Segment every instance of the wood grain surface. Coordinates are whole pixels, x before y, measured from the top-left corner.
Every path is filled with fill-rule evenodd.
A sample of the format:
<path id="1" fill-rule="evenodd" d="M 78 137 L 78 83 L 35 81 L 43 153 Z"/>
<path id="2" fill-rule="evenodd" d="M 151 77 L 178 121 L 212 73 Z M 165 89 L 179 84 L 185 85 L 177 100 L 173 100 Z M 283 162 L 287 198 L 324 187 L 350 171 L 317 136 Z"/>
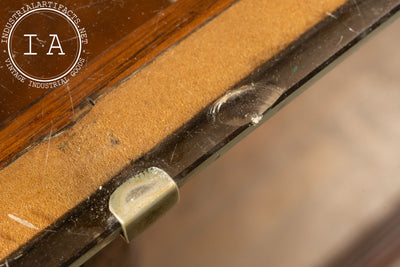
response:
<path id="1" fill-rule="evenodd" d="M 84 46 L 81 56 L 87 63 L 91 64 L 97 57 L 101 58 L 106 51 L 112 49 L 119 42 L 151 19 L 160 15 L 167 7 L 171 5 L 171 1 L 167 0 L 148 0 L 120 1 L 65 0 L 58 2 L 75 14 L 80 21 L 77 25 L 85 29 L 87 36 L 87 45 Z M 21 83 L 16 81 L 7 69 L 3 69 L 0 73 L 0 128 L 4 128 L 8 123 L 17 117 L 33 103 L 39 101 L 41 97 L 50 93 L 51 89 L 37 88 L 30 86 L 28 82 Z M 39 34 L 38 38 L 43 46 L 46 53 L 48 46 L 47 34 L 40 34 L 38 28 L 45 28 L 52 32 L 60 34 L 60 39 L 63 49 L 66 54 L 74 54 L 74 49 L 65 48 L 66 32 L 66 25 L 53 20 L 58 16 L 53 17 L 47 13 L 46 16 L 54 19 L 47 21 L 40 20 L 40 17 L 30 21 L 29 25 L 21 26 L 24 33 L 30 33 Z M 19 0 L 1 0 L 0 19 L 0 27 L 6 26 L 11 27 L 8 23 L 14 12 L 19 11 L 26 5 L 25 1 Z M 37 56 L 25 59 L 25 61 L 35 61 L 34 67 L 41 70 L 42 75 L 47 72 L 41 69 L 46 67 L 46 57 Z M 34 52 L 41 47 L 39 41 L 33 38 L 32 47 Z M 1 64 L 3 65 L 6 54 L 0 53 Z M 25 45 L 21 47 L 21 52 L 27 49 L 29 44 L 25 42 Z M 7 38 L 7 30 L 1 35 Z M 22 36 L 17 36 L 17 40 L 21 40 Z M 54 68 L 62 64 L 54 64 Z M 23 58 L 20 63 L 24 66 Z M 36 5 L 37 1 L 29 5 Z M 2 39 L 2 48 L 4 40 Z M 48 25 L 50 21 L 52 25 Z"/>

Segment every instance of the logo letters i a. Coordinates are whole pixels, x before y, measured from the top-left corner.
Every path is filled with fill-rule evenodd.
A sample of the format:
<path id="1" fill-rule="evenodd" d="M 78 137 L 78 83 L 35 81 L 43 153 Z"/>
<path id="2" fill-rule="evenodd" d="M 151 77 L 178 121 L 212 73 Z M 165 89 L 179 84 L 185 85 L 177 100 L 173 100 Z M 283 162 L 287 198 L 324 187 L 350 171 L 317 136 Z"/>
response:
<path id="1" fill-rule="evenodd" d="M 58 55 L 65 55 L 65 54 L 62 48 L 59 38 L 57 34 L 49 34 L 49 37 L 52 37 L 52 41 L 48 52 L 47 51 L 46 55 L 54 55 L 52 51 L 54 49 L 58 49 L 59 51 Z M 29 39 L 29 52 L 24 53 L 24 55 L 37 55 L 37 53 L 32 51 L 32 37 L 37 37 L 37 34 L 24 34 L 24 37 L 28 37 Z"/>

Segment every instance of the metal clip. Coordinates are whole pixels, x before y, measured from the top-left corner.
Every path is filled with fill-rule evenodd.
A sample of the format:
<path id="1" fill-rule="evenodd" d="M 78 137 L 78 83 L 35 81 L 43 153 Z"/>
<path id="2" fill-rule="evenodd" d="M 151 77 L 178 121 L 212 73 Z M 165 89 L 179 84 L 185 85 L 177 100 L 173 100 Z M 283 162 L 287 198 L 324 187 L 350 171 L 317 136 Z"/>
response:
<path id="1" fill-rule="evenodd" d="M 169 175 L 164 171 L 156 167 L 152 167 L 143 172 L 136 175 L 131 178 L 114 191 L 110 198 L 109 204 L 109 208 L 111 212 L 117 219 L 120 222 L 125 240 L 129 243 L 132 239 L 144 230 L 178 202 L 179 198 L 179 190 L 177 185 Z"/>

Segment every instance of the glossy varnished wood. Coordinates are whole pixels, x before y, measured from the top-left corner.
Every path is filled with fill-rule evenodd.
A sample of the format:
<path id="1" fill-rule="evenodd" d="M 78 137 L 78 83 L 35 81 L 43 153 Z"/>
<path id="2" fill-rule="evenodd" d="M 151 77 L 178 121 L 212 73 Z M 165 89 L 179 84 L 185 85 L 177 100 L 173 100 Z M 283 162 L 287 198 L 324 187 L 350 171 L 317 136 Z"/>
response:
<path id="1" fill-rule="evenodd" d="M 76 14 L 80 22 L 78 26 L 85 29 L 88 41 L 83 49 L 82 58 L 86 60 L 89 64 L 97 57 L 101 57 L 104 52 L 114 46 L 130 33 L 144 24 L 171 5 L 171 1 L 167 0 L 150 0 L 118 1 L 64 0 L 58 2 Z M 4 65 L 7 54 L 3 50 L 0 54 L 0 93 L 0 129 L 3 128 L 7 121 L 11 121 L 18 116 L 22 110 L 26 110 L 30 105 L 48 93 L 49 89 L 30 87 L 28 82 L 17 82 Z M 38 29 L 43 28 L 60 35 L 60 40 L 67 56 L 73 53 L 73 49 L 68 49 L 65 44 L 69 37 L 65 36 L 67 32 L 65 25 L 53 20 L 40 22 L 40 11 L 37 17 L 24 27 L 22 25 L 22 32 L 39 34 L 39 38 L 42 39 L 43 49 L 49 48 L 46 44 L 47 41 L 45 33 L 40 34 Z M 5 47 L 3 37 L 8 37 L 6 27 L 10 28 L 9 20 L 14 13 L 24 7 L 24 1 L 20 0 L 3 0 L 0 6 L 0 25 L 2 33 L 2 39 L 1 46 L 5 51 Z M 44 57 L 38 56 L 21 58 L 21 63 L 34 61 L 38 71 L 45 73 L 45 69 L 49 62 Z M 38 42 L 34 37 L 33 42 L 34 50 L 38 49 Z M 27 43 L 21 46 L 21 50 L 27 49 Z M 18 41 L 24 40 L 20 34 Z M 35 21 L 41 25 L 34 25 Z"/>
<path id="2" fill-rule="evenodd" d="M 189 0 L 187 1 L 179 1 L 159 13 L 140 27 L 126 35 L 120 42 L 93 59 L 83 71 L 66 85 L 48 92 L 25 108 L 15 116 L 2 122 L 0 133 L 0 168 L 5 166 L 44 137 L 57 133 L 67 126 L 72 124 L 87 112 L 95 103 L 97 98 L 113 88 L 121 81 L 148 63 L 163 51 L 172 45 L 181 40 L 202 24 L 232 4 L 235 0 L 221 0 L 217 1 L 205 0 Z"/>

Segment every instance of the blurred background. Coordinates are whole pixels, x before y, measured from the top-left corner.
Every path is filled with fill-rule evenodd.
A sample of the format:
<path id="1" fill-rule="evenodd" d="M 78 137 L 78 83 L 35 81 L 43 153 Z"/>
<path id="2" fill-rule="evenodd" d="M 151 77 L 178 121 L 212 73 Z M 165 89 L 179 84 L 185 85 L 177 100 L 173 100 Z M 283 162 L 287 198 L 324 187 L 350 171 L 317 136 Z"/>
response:
<path id="1" fill-rule="evenodd" d="M 88 262 L 85 266 L 137 266 L 142 267 L 165 266 L 321 266 L 345 251 L 357 240 L 392 213 L 400 210 L 400 54 L 398 50 L 400 41 L 400 21 L 398 20 L 370 40 L 300 96 L 182 188 L 180 203 L 135 240 L 131 245 L 126 245 L 120 238 Z"/>

